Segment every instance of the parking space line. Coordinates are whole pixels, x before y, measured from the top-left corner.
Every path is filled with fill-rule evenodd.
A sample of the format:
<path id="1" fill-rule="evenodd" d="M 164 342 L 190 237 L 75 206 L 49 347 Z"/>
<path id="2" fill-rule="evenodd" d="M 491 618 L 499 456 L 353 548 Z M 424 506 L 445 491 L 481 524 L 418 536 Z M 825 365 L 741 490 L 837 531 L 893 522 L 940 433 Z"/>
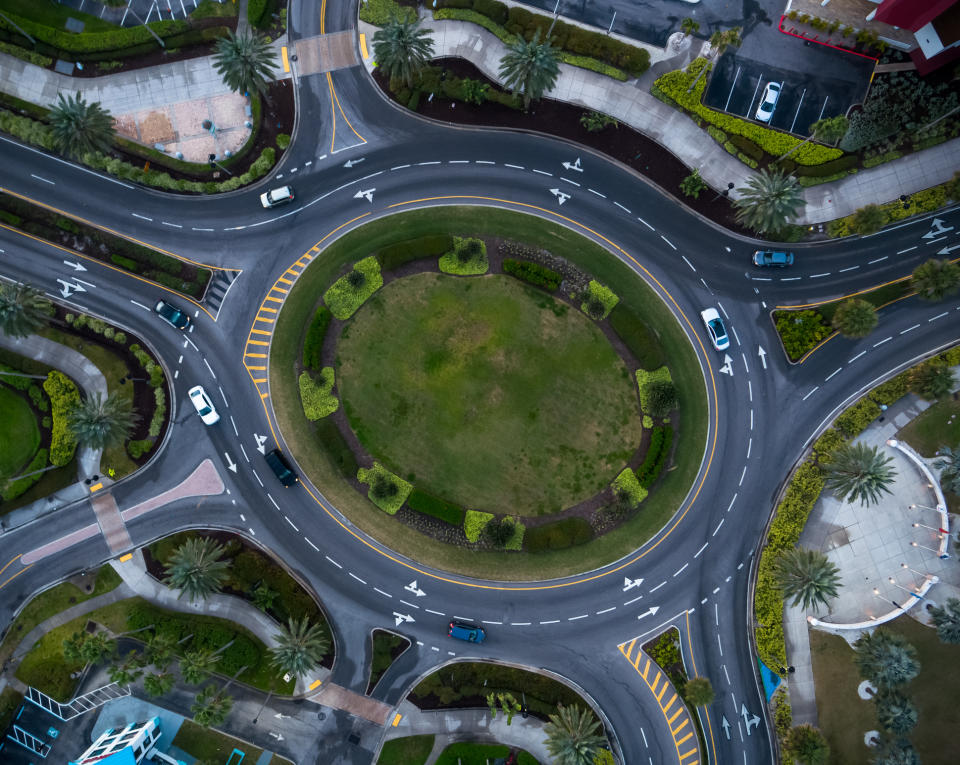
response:
<path id="1" fill-rule="evenodd" d="M 791 125 L 790 132 L 793 133 L 796 121 L 799 115 L 800 110 L 805 96 L 806 89 L 804 86 L 801 96 L 793 121 Z"/>
<path id="2" fill-rule="evenodd" d="M 742 67 L 738 65 L 737 71 L 733 82 L 731 86 L 725 106 L 724 111 L 728 111 L 730 101 L 736 85 L 738 79 L 741 72 Z"/>
<path id="3" fill-rule="evenodd" d="M 826 96 L 822 107 L 821 110 L 818 120 L 823 119 L 823 115 L 825 111 L 829 98 L 829 96 Z"/>
<path id="4" fill-rule="evenodd" d="M 748 118 L 754 108 L 753 104 L 760 86 L 761 82 L 763 82 L 763 72 L 761 71 L 756 85 L 755 90 L 750 102 L 750 105 L 746 114 Z"/>

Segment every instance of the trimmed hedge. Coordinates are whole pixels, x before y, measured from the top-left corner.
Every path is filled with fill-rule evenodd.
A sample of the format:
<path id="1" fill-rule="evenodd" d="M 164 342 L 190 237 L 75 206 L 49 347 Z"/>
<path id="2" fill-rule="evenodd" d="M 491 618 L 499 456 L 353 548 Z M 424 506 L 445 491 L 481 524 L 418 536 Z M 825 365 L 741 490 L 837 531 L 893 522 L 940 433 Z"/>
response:
<path id="1" fill-rule="evenodd" d="M 379 27 L 385 27 L 392 17 L 396 16 L 403 20 L 415 21 L 416 17 L 416 10 L 408 6 L 401 6 L 394 0 L 367 0 L 360 4 L 359 18 L 363 21 Z"/>
<path id="2" fill-rule="evenodd" d="M 637 479 L 641 487 L 648 489 L 653 485 L 660 474 L 669 457 L 672 445 L 673 435 L 673 428 L 669 425 L 653 427 L 651 434 L 651 440 L 643 463 L 637 471 Z"/>
<path id="3" fill-rule="evenodd" d="M 395 515 L 412 491 L 412 485 L 389 471 L 378 462 L 374 462 L 373 467 L 368 469 L 359 468 L 356 476 L 359 481 L 369 485 L 368 498 L 379 508 L 390 515 Z M 395 487 L 395 491 L 388 496 L 378 497 L 374 495 L 374 488 L 379 478 L 391 483 Z"/>
<path id="4" fill-rule="evenodd" d="M 593 531 L 588 521 L 579 517 L 571 517 L 538 526 L 527 528 L 525 538 L 525 549 L 529 552 L 534 553 L 567 548 L 588 542 L 594 537 Z"/>
<path id="5" fill-rule="evenodd" d="M 668 367 L 663 366 L 653 371 L 648 371 L 641 369 L 636 370 L 635 375 L 637 382 L 642 411 L 646 412 L 651 408 L 647 399 L 647 387 L 650 383 L 663 381 L 672 383 L 672 377 Z"/>
<path id="6" fill-rule="evenodd" d="M 834 422 L 834 426 L 845 436 L 852 439 L 862 431 L 881 414 L 880 406 L 874 401 L 869 398 L 864 398 L 845 410 Z"/>
<path id="7" fill-rule="evenodd" d="M 184 20 L 167 20 L 149 23 L 149 30 L 143 26 L 125 27 L 103 32 L 86 32 L 82 34 L 75 34 L 64 30 L 53 28 L 32 20 L 7 12 L 8 21 L 0 16 L 0 28 L 16 35 L 20 34 L 12 22 L 39 41 L 60 51 L 75 53 L 93 53 L 107 51 L 112 52 L 149 42 L 156 49 L 156 43 L 150 33 L 150 29 L 160 38 L 167 38 L 186 32 L 191 26 Z"/>
<path id="8" fill-rule="evenodd" d="M 503 260 L 502 265 L 503 272 L 521 280 L 542 288 L 550 292 L 555 292 L 560 286 L 563 280 L 561 274 L 551 269 L 534 262 L 517 260 L 508 258 Z"/>
<path id="9" fill-rule="evenodd" d="M 43 384 L 44 390 L 50 398 L 52 410 L 52 429 L 49 459 L 52 465 L 61 466 L 68 464 L 73 457 L 77 444 L 75 437 L 68 425 L 68 416 L 81 402 L 80 395 L 75 384 L 68 377 L 58 370 L 51 370 Z"/>
<path id="10" fill-rule="evenodd" d="M 322 380 L 318 382 L 309 372 L 303 371 L 299 377 L 298 382 L 302 407 L 308 420 L 315 421 L 328 416 L 336 411 L 340 404 L 339 399 L 331 393 L 334 386 L 334 367 L 323 367 L 321 372 Z"/>
<path id="11" fill-rule="evenodd" d="M 636 475 L 632 469 L 626 468 L 615 478 L 611 485 L 616 498 L 619 500 L 620 496 L 625 496 L 631 507 L 635 507 L 641 503 L 648 495 L 648 490 L 640 484 Z"/>
<path id="12" fill-rule="evenodd" d="M 330 311 L 324 306 L 320 306 L 316 311 L 312 320 L 306 332 L 303 349 L 303 365 L 315 371 L 320 371 L 322 367 L 321 355 L 323 343 L 332 318 Z"/>
<path id="13" fill-rule="evenodd" d="M 464 276 L 481 275 L 486 273 L 489 269 L 489 262 L 486 251 L 486 245 L 481 239 L 453 237 L 454 243 L 453 249 L 440 257 L 438 263 L 440 271 L 447 274 Z M 475 242 L 479 244 L 479 250 L 476 255 L 465 261 L 460 260 L 459 253 Z"/>
<path id="14" fill-rule="evenodd" d="M 429 515 L 454 526 L 461 526 L 464 522 L 465 510 L 459 506 L 415 488 L 408 497 L 407 504 L 410 509 L 423 514 Z"/>
<path id="15" fill-rule="evenodd" d="M 960 197 L 959 185 L 955 179 L 945 183 L 922 190 L 910 195 L 911 206 L 907 208 L 898 200 L 881 205 L 880 208 L 886 219 L 883 225 L 935 210 L 947 205 L 952 200 L 957 201 Z M 843 237 L 855 234 L 854 221 L 855 213 L 842 218 L 836 219 L 827 224 L 827 234 L 832 237 Z"/>
<path id="16" fill-rule="evenodd" d="M 377 259 L 373 256 L 369 256 L 354 264 L 353 271 L 360 273 L 364 276 L 364 281 L 357 289 L 349 283 L 350 274 L 345 275 L 336 281 L 324 294 L 323 299 L 332 314 L 335 318 L 343 320 L 348 318 L 371 296 L 383 285 L 383 280 Z"/>
<path id="17" fill-rule="evenodd" d="M 581 304 L 580 309 L 587 315 L 596 320 L 602 320 L 607 318 L 614 307 L 618 304 L 620 299 L 612 290 L 596 281 L 591 280 L 585 293 L 579 296 L 585 300 Z M 590 299 L 595 299 L 602 305 L 603 309 L 602 313 L 599 317 L 593 316 L 587 310 Z"/>
<path id="18" fill-rule="evenodd" d="M 495 516 L 491 513 L 475 510 L 467 510 L 464 519 L 464 532 L 469 542 L 474 543 L 478 541 L 483 530 L 486 526 Z"/>
<path id="19" fill-rule="evenodd" d="M 453 237 L 445 234 L 431 235 L 403 241 L 392 244 L 379 250 L 376 256 L 383 270 L 387 271 L 394 270 L 407 263 L 420 259 L 438 257 L 451 250 L 454 244 Z"/>
<path id="20" fill-rule="evenodd" d="M 803 142 L 789 134 L 761 126 L 753 122 L 710 109 L 701 102 L 708 79 L 706 75 L 700 79 L 693 91 L 686 92 L 690 85 L 704 67 L 709 65 L 706 59 L 698 58 L 684 70 L 676 70 L 665 74 L 658 78 L 651 87 L 651 92 L 662 101 L 675 106 L 732 135 L 739 135 L 747 138 L 768 154 L 779 157 Z M 844 152 L 839 149 L 808 142 L 791 155 L 791 159 L 799 165 L 820 165 L 843 156 Z"/>

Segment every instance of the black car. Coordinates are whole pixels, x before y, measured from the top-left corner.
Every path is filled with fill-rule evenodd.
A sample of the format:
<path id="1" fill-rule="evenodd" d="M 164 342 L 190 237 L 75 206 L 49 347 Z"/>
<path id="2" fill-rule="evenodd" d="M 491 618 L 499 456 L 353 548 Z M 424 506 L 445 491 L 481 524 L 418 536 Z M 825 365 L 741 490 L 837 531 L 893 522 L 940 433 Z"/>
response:
<path id="1" fill-rule="evenodd" d="M 286 487 L 292 486 L 298 482 L 299 478 L 279 449 L 275 449 L 264 454 L 265 460 L 272 471 L 281 483 Z"/>
<path id="2" fill-rule="evenodd" d="M 155 312 L 163 319 L 176 328 L 181 330 L 185 330 L 190 326 L 191 320 L 189 316 L 181 309 L 161 299 L 154 307 Z"/>

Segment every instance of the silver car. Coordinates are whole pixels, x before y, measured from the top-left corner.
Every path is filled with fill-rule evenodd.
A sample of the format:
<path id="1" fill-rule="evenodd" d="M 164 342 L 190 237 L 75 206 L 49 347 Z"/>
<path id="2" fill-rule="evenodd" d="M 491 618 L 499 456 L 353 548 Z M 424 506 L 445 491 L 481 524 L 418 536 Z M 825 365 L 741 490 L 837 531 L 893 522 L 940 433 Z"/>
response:
<path id="1" fill-rule="evenodd" d="M 778 101 L 782 86 L 781 83 L 771 82 L 766 85 L 755 115 L 756 119 L 762 122 L 768 123 L 771 119 Z"/>

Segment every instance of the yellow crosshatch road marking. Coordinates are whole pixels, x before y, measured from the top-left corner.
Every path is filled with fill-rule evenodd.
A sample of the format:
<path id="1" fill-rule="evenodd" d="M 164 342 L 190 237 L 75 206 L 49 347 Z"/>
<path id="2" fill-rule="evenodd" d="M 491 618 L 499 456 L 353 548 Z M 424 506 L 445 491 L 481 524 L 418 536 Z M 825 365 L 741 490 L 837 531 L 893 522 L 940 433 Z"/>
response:
<path id="1" fill-rule="evenodd" d="M 688 727 L 690 712 L 684 703 L 680 700 L 668 678 L 658 669 L 653 673 L 648 672 L 652 666 L 656 666 L 637 644 L 638 640 L 634 639 L 618 646 L 619 651 L 635 669 L 650 691 L 660 708 L 667 726 L 674 740 L 677 757 L 677 761 L 683 765 L 699 765 L 700 761 L 699 749 L 695 739 L 687 743 L 693 736 Z M 668 690 L 672 691 L 667 702 L 663 704 L 663 699 Z M 679 701 L 679 706 L 668 715 L 673 705 Z M 639 665 L 645 660 L 644 670 L 640 672 Z M 648 680 L 648 674 L 653 674 L 652 680 Z M 673 724 L 680 718 L 679 723 Z"/>
<path id="2" fill-rule="evenodd" d="M 267 356 L 266 354 L 258 353 L 245 353 L 244 355 L 248 357 L 255 358 L 266 358 Z"/>

